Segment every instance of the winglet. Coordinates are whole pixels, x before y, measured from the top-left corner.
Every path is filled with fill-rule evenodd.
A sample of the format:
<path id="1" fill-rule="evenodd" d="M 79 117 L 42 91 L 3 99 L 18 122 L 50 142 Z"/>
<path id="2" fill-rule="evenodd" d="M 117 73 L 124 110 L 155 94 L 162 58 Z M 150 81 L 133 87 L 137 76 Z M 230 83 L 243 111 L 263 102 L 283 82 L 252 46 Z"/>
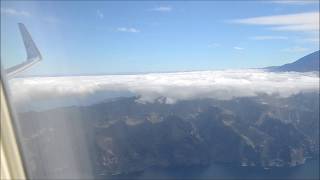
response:
<path id="1" fill-rule="evenodd" d="M 36 63 L 42 60 L 42 58 L 41 54 L 33 40 L 30 34 L 22 23 L 18 23 L 19 28 L 24 44 L 26 51 L 27 57 L 26 61 L 22 62 L 22 63 L 6 69 L 6 75 L 7 77 L 11 77 L 19 73 L 24 71 Z"/>
<path id="2" fill-rule="evenodd" d="M 30 60 L 37 59 L 41 60 L 42 58 L 40 52 L 32 39 L 31 35 L 29 33 L 26 28 L 24 24 L 20 23 L 18 23 L 20 32 L 22 36 L 24 44 L 27 54 L 27 61 Z"/>

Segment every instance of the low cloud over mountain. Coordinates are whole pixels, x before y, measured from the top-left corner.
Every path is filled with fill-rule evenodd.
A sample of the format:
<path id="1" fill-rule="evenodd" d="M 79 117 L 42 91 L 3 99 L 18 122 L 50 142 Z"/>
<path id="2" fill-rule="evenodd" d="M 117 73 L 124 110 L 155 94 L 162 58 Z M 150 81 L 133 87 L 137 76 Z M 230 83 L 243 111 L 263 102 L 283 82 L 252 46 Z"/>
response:
<path id="1" fill-rule="evenodd" d="M 160 73 L 133 75 L 115 75 L 93 76 L 46 77 L 33 77 L 12 79 L 9 83 L 12 90 L 12 99 L 16 105 L 25 105 L 31 102 L 42 102 L 50 100 L 55 101 L 71 101 L 73 105 L 78 103 L 86 104 L 88 99 L 92 103 L 104 100 L 108 98 L 124 96 L 138 96 L 140 102 L 152 102 L 160 98 L 164 99 L 164 103 L 174 103 L 179 100 L 185 100 L 203 98 L 230 99 L 234 97 L 239 97 L 254 96 L 261 93 L 273 94 L 285 97 L 301 92 L 310 91 L 319 91 L 319 73 L 277 72 L 270 72 L 259 70 L 247 70 L 202 71 L 192 72 Z"/>

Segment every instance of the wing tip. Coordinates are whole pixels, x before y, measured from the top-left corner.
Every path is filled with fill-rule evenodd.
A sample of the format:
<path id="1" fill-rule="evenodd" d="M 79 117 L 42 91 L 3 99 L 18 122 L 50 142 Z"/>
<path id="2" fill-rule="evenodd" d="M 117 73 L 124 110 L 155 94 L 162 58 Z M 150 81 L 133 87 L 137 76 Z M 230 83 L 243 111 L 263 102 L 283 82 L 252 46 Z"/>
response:
<path id="1" fill-rule="evenodd" d="M 42 60 L 42 56 L 36 45 L 33 40 L 30 34 L 27 29 L 23 23 L 18 23 L 19 28 L 22 38 L 25 48 L 27 55 L 27 60 L 19 64 L 9 68 L 5 70 L 8 77 L 11 76 L 13 76 L 18 73 L 24 71 L 36 63 Z"/>

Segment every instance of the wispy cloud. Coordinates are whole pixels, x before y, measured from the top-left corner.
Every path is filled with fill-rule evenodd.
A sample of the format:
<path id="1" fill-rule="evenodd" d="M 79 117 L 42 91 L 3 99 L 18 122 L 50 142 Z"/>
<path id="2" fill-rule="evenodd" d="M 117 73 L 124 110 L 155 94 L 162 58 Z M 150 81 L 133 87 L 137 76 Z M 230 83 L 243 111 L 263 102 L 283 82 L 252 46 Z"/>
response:
<path id="1" fill-rule="evenodd" d="M 307 12 L 303 13 L 289 14 L 281 15 L 263 16 L 241 19 L 237 19 L 230 22 L 241 24 L 256 25 L 260 25 L 271 26 L 271 30 L 284 31 L 319 31 L 319 12 Z"/>
<path id="2" fill-rule="evenodd" d="M 30 13 L 26 11 L 13 9 L 14 8 L 1 8 L 1 14 L 4 14 L 12 16 L 27 17 L 31 16 L 31 13 Z"/>
<path id="3" fill-rule="evenodd" d="M 165 12 L 169 12 L 173 10 L 174 9 L 170 6 L 158 6 L 160 7 L 156 7 L 152 9 L 150 10 L 152 11 Z"/>
<path id="4" fill-rule="evenodd" d="M 212 43 L 207 46 L 210 48 L 216 48 L 221 46 L 221 44 L 217 43 Z"/>
<path id="5" fill-rule="evenodd" d="M 288 5 L 288 4 L 291 5 L 300 5 L 313 4 L 318 2 L 320 1 L 314 0 L 278 0 L 274 1 L 271 1 L 271 3 L 283 4 Z"/>
<path id="6" fill-rule="evenodd" d="M 250 37 L 250 39 L 255 40 L 287 40 L 288 38 L 289 37 L 281 36 L 252 36 L 254 37 Z"/>
<path id="7" fill-rule="evenodd" d="M 315 37 L 311 38 L 305 38 L 300 40 L 303 42 L 308 42 L 311 43 L 309 42 L 314 43 L 319 43 L 319 37 Z"/>
<path id="8" fill-rule="evenodd" d="M 141 31 L 133 27 L 120 27 L 116 29 L 118 30 L 116 31 L 123 32 L 134 33 L 138 33 Z"/>
<path id="9" fill-rule="evenodd" d="M 273 30 L 280 31 L 303 31 L 301 32 L 308 31 L 315 31 L 319 30 L 319 24 L 300 24 L 298 25 L 292 25 L 284 26 L 274 27 L 270 28 Z"/>
<path id="10" fill-rule="evenodd" d="M 44 19 L 42 20 L 48 23 L 60 23 L 61 22 L 60 19 L 56 18 L 58 17 L 48 16 L 50 17 L 45 17 L 41 18 Z"/>
<path id="11" fill-rule="evenodd" d="M 30 12 L 22 10 L 18 10 L 13 8 L 1 8 L 1 14 L 7 15 L 9 16 L 24 17 L 28 17 L 33 18 L 36 16 L 33 16 Z M 62 21 L 58 18 L 53 16 L 41 16 L 43 17 L 39 17 L 39 21 L 40 20 L 47 23 L 59 23 Z"/>
<path id="12" fill-rule="evenodd" d="M 99 10 L 97 10 L 96 13 L 99 18 L 102 19 L 104 18 L 104 14 Z"/>
<path id="13" fill-rule="evenodd" d="M 234 47 L 233 48 L 233 49 L 238 50 L 244 50 L 244 48 L 236 46 Z"/>
<path id="14" fill-rule="evenodd" d="M 286 48 L 281 51 L 293 53 L 305 52 L 309 50 L 309 49 L 302 47 L 296 46 L 294 47 Z"/>

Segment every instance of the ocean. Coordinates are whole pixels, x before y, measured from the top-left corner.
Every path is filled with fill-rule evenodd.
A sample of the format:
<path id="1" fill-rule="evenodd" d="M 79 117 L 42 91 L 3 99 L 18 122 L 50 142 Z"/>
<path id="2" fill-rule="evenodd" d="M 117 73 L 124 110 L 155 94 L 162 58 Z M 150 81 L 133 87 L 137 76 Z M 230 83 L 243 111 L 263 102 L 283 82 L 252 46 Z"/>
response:
<path id="1" fill-rule="evenodd" d="M 266 169 L 259 167 L 241 167 L 232 165 L 220 164 L 214 164 L 204 168 L 196 168 L 192 167 L 186 168 L 149 168 L 142 172 L 119 177 L 119 179 L 158 179 L 222 179 L 301 179 L 305 180 L 312 179 L 319 179 L 319 160 L 309 160 L 303 165 L 292 167 L 283 167 Z"/>

